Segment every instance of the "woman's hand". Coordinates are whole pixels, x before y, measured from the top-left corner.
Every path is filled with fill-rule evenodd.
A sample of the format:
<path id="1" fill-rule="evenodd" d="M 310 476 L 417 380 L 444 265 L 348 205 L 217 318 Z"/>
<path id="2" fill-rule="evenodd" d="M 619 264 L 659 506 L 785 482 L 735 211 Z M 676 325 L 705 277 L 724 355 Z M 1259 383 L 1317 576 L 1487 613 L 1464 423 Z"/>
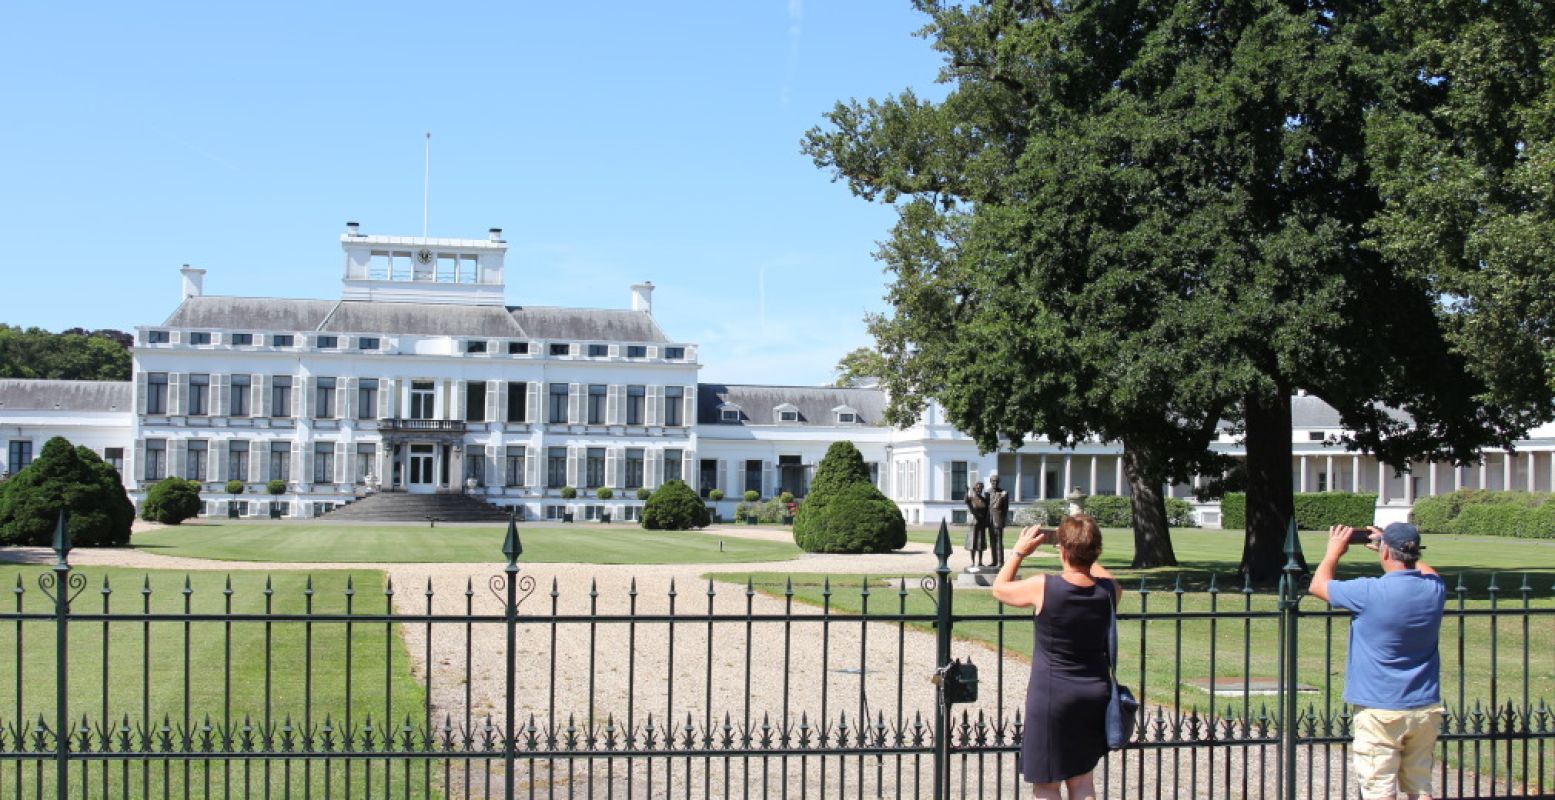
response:
<path id="1" fill-rule="evenodd" d="M 1049 540 L 1049 534 L 1039 525 L 1032 525 L 1023 528 L 1013 550 L 1016 556 L 1024 557 L 1030 556 L 1038 546 Z"/>

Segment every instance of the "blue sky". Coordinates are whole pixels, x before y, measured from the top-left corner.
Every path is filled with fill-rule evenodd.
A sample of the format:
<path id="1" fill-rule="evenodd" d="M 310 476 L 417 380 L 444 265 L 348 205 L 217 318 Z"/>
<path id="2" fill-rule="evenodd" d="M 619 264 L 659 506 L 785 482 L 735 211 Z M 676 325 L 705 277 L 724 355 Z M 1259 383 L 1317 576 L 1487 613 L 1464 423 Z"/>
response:
<path id="1" fill-rule="evenodd" d="M 430 235 L 483 238 L 488 227 L 502 227 L 509 244 L 508 303 L 625 308 L 634 281 L 655 282 L 655 315 L 671 337 L 702 344 L 702 380 L 804 384 L 827 382 L 838 356 L 869 341 L 861 317 L 882 308 L 885 277 L 871 254 L 895 217 L 889 209 L 859 200 L 798 152 L 800 137 L 838 99 L 880 97 L 908 87 L 933 95 L 938 58 L 913 32 L 923 24 L 906 0 L 710 0 L 672 3 L 0 3 L 0 234 L 5 244 L 0 321 L 56 329 L 157 324 L 177 305 L 179 264 L 205 267 L 208 294 L 331 298 L 339 295 L 339 236 L 348 218 L 372 234 L 420 234 L 424 132 L 432 131 Z"/>

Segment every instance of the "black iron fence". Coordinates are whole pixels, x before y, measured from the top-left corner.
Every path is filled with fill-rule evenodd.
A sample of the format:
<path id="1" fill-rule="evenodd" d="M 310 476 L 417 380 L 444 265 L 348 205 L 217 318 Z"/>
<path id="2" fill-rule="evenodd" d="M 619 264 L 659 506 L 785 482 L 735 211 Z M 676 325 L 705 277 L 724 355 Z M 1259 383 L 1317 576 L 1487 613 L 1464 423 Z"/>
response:
<path id="1" fill-rule="evenodd" d="M 941 528 L 934 574 L 913 579 L 841 578 L 678 584 L 649 575 L 615 574 L 584 586 L 543 579 L 544 565 L 521 568 L 518 532 L 509 526 L 506 569 L 483 583 L 450 575 L 410 589 L 374 574 L 91 575 L 71 569 L 61 534 L 55 563 L 13 587 L 14 605 L 0 616 L 0 678 L 12 688 L 0 702 L 0 798 L 297 798 L 1025 797 L 1018 769 L 1032 623 L 978 592 L 954 589 L 948 532 Z M 1334 798 L 1357 796 L 1349 763 L 1350 719 L 1341 699 L 1348 617 L 1301 597 L 1294 562 L 1277 593 L 1191 580 L 1129 589 L 1121 611 L 1120 676 L 1146 701 L 1135 740 L 1098 766 L 1097 787 L 1105 797 Z M 1437 794 L 1446 797 L 1547 797 L 1555 783 L 1555 724 L 1547 700 L 1555 686 L 1555 607 L 1549 585 L 1456 577 L 1442 636 L 1446 717 L 1437 760 Z M 981 680 L 976 701 L 950 706 L 929 678 L 954 657 L 978 664 Z"/>

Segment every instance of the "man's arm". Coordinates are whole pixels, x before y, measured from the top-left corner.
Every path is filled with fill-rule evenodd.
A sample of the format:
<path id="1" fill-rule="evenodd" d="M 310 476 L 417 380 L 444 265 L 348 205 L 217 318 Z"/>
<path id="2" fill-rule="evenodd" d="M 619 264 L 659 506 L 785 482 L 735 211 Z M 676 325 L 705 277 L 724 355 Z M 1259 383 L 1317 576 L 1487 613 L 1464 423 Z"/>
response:
<path id="1" fill-rule="evenodd" d="M 1336 525 L 1331 527 L 1324 557 L 1314 571 L 1309 587 L 1308 593 L 1326 602 L 1330 600 L 1328 588 L 1340 559 L 1348 549 L 1350 536 L 1355 532 L 1351 526 Z"/>

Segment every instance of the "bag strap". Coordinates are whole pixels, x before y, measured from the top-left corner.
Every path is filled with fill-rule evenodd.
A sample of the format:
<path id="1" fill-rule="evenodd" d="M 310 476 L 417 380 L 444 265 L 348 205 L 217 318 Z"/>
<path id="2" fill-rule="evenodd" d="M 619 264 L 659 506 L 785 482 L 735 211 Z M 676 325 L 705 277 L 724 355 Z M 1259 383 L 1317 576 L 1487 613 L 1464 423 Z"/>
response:
<path id="1" fill-rule="evenodd" d="M 1113 580 L 1105 579 L 1105 584 L 1097 583 L 1103 585 L 1109 596 L 1110 623 L 1109 628 L 1109 677 L 1115 687 L 1117 683 L 1116 674 L 1117 650 L 1117 594 L 1113 587 Z"/>

